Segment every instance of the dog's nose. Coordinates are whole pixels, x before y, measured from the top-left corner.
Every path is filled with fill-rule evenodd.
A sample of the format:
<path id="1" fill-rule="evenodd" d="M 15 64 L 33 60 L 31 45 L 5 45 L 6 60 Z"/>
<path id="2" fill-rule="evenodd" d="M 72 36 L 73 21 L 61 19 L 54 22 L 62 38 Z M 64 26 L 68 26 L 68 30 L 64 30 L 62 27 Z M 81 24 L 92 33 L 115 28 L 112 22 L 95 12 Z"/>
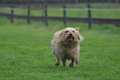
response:
<path id="1" fill-rule="evenodd" d="M 71 32 L 69 35 L 72 36 Z"/>

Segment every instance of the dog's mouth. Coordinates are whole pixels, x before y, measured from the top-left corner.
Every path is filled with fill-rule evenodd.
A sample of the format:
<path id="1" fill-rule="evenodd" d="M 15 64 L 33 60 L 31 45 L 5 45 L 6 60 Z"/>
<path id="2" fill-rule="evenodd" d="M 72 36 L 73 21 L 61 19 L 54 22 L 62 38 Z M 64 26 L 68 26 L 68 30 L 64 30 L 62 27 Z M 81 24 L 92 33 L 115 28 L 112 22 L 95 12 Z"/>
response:
<path id="1" fill-rule="evenodd" d="M 74 37 L 70 35 L 70 36 L 67 37 L 67 40 L 73 40 L 74 38 Z"/>

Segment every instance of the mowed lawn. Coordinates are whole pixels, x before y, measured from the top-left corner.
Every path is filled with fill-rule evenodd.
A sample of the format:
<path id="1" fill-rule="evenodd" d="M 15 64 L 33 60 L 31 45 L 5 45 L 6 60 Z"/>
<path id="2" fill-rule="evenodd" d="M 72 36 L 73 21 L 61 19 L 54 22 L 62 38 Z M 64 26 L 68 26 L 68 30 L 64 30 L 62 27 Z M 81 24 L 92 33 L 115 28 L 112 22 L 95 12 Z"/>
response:
<path id="1" fill-rule="evenodd" d="M 56 26 L 52 27 L 48 26 L 46 27 L 42 25 L 44 24 L 39 24 L 39 22 L 32 23 L 28 25 L 29 24 L 23 24 L 19 23 L 10 24 L 8 20 L 1 17 L 0 22 L 0 80 L 120 80 L 120 28 L 114 27 L 116 26 L 106 25 L 93 25 L 93 29 L 88 29 L 86 24 L 81 24 L 75 23 L 74 27 L 82 26 L 82 28 L 80 32 L 84 37 L 85 38 L 83 42 L 81 42 L 81 47 L 80 60 L 80 64 L 77 64 L 75 68 L 69 68 L 68 66 L 70 62 L 71 61 L 67 61 L 67 67 L 63 67 L 61 63 L 57 68 L 54 64 L 55 64 L 55 58 L 52 52 L 50 43 L 53 36 L 54 32 L 63 28 L 65 28 L 58 25 L 60 24 L 54 24 L 57 22 L 50 22 Z M 73 23 L 68 23 L 68 25 L 69 25 Z"/>

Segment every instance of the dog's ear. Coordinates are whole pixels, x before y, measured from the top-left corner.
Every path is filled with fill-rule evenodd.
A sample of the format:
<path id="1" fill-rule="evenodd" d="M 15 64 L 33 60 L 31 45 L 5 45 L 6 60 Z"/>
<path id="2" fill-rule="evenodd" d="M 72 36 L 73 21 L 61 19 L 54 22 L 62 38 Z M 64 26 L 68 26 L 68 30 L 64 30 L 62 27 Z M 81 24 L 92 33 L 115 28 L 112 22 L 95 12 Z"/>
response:
<path id="1" fill-rule="evenodd" d="M 78 32 L 77 37 L 79 41 L 80 39 L 80 34 Z"/>
<path id="2" fill-rule="evenodd" d="M 78 34 L 78 40 L 80 40 L 80 42 L 84 40 L 83 36 L 80 34 Z"/>
<path id="3" fill-rule="evenodd" d="M 79 35 L 79 38 L 80 42 L 84 40 L 83 36 L 81 35 Z"/>
<path id="4" fill-rule="evenodd" d="M 64 30 L 60 31 L 60 35 L 62 38 L 62 36 L 63 32 L 62 34 L 63 31 Z"/>
<path id="5" fill-rule="evenodd" d="M 82 28 L 81 27 L 78 27 L 74 28 L 76 31 L 78 31 Z"/>
<path id="6" fill-rule="evenodd" d="M 78 36 L 78 40 L 80 40 L 80 36 Z"/>

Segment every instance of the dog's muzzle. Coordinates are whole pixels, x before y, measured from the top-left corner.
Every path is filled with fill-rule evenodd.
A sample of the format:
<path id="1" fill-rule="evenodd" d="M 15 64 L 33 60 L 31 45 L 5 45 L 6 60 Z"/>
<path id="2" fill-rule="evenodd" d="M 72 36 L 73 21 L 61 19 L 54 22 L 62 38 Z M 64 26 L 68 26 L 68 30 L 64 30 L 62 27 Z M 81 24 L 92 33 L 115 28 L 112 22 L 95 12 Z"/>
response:
<path id="1" fill-rule="evenodd" d="M 69 33 L 69 37 L 68 35 L 67 40 L 73 40 L 74 39 L 71 33 L 70 35 Z"/>

